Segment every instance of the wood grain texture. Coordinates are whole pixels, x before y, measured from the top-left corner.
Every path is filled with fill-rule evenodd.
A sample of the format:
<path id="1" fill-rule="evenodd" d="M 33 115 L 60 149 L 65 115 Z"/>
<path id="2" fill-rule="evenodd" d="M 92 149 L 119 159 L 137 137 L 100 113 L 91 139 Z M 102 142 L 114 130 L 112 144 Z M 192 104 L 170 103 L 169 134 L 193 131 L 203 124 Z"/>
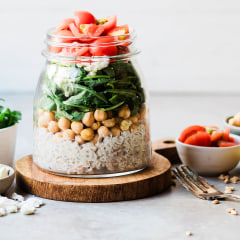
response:
<path id="1" fill-rule="evenodd" d="M 106 202 L 130 200 L 147 197 L 161 192 L 168 188 L 171 183 L 170 162 L 164 157 L 154 152 L 153 151 L 152 164 L 146 169 L 134 174 L 124 176 L 109 178 L 97 178 L 93 179 L 79 178 L 73 178 L 53 175 L 43 171 L 34 164 L 32 160 L 32 156 L 30 155 L 18 160 L 15 166 L 16 172 L 16 179 L 17 185 L 25 191 L 40 197 L 56 200 L 64 201 L 85 202 Z"/>
<path id="2" fill-rule="evenodd" d="M 153 142 L 152 145 L 152 150 L 161 155 L 167 158 L 172 164 L 179 163 L 181 162 L 177 152 L 176 147 L 175 140 L 171 138 L 161 139 Z"/>

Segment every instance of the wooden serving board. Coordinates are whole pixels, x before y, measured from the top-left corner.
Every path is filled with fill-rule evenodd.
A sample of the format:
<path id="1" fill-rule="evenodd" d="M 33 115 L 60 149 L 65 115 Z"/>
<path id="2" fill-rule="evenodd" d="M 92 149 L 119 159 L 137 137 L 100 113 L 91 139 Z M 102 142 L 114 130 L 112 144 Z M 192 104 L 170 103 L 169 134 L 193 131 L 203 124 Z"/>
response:
<path id="1" fill-rule="evenodd" d="M 106 202 L 130 200 L 146 197 L 160 193 L 169 187 L 171 183 L 171 174 L 170 169 L 171 165 L 167 158 L 160 155 L 153 151 L 152 164 L 144 170 L 133 174 L 118 177 L 106 178 L 74 178 L 54 175 L 46 172 L 37 167 L 33 162 L 31 154 L 17 161 L 15 166 L 16 172 L 16 181 L 18 186 L 26 192 L 33 194 L 37 196 L 49 199 L 64 201 L 85 202 Z M 155 151 L 157 148 L 155 143 L 155 145 Z"/>

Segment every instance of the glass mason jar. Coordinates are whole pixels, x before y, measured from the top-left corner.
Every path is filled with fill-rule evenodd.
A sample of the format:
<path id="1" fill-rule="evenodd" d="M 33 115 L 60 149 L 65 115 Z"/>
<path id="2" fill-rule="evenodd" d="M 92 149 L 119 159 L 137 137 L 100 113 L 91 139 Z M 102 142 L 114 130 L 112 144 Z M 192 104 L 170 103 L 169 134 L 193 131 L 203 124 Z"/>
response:
<path id="1" fill-rule="evenodd" d="M 39 80 L 34 102 L 34 142 L 33 161 L 40 168 L 51 173 L 60 175 L 86 177 L 95 177 L 118 176 L 139 171 L 147 167 L 151 159 L 151 146 L 149 125 L 148 108 L 142 77 L 136 66 L 135 56 L 140 52 L 134 46 L 135 35 L 134 31 L 120 36 L 112 37 L 79 38 L 66 36 L 56 36 L 51 29 L 47 34 L 46 44 L 47 46 L 43 53 L 47 61 Z"/>

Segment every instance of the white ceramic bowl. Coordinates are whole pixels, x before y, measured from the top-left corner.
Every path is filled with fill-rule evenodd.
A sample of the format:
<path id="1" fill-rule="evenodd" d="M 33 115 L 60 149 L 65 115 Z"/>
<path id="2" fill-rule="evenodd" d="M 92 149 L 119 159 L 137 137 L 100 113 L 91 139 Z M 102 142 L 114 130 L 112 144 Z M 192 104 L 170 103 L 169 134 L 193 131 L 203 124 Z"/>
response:
<path id="1" fill-rule="evenodd" d="M 230 118 L 233 118 L 233 116 L 231 116 L 227 118 L 224 122 L 224 126 L 229 128 L 231 133 L 233 134 L 240 135 L 240 127 L 235 126 L 231 125 L 228 123 Z"/>
<path id="2" fill-rule="evenodd" d="M 7 165 L 1 164 L 2 165 L 6 167 L 9 171 L 9 175 L 7 177 L 3 178 L 0 179 L 0 194 L 4 193 L 9 189 L 13 182 L 15 176 L 15 172 L 13 168 Z"/>
<path id="3" fill-rule="evenodd" d="M 195 146 L 183 143 L 176 139 L 176 146 L 178 154 L 182 162 L 188 166 L 192 169 L 196 171 L 201 175 L 210 176 L 216 175 L 227 172 L 233 169 L 238 163 L 240 159 L 240 145 L 235 146 L 231 147 L 207 147 Z M 229 135 L 234 138 L 236 142 L 240 144 L 240 137 L 232 134 Z"/>
<path id="4" fill-rule="evenodd" d="M 14 155 L 15 151 L 16 135 L 17 124 L 14 125 L 6 128 L 0 129 L 0 164 L 5 164 L 10 166 L 13 167 Z"/>

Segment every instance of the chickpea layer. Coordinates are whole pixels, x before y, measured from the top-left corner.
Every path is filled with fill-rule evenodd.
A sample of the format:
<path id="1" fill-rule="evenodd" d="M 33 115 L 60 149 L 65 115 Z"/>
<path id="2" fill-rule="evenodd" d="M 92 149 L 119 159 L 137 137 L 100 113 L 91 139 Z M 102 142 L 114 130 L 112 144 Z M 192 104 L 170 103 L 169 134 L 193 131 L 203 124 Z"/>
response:
<path id="1" fill-rule="evenodd" d="M 129 131 L 133 133 L 138 130 L 138 126 L 141 120 L 142 115 L 146 113 L 146 107 L 143 105 L 139 113 L 138 112 L 135 116 L 131 116 L 131 112 L 128 105 L 124 105 L 117 113 L 112 111 L 95 110 L 94 112 L 88 112 L 84 114 L 83 118 L 79 121 L 72 121 L 62 116 L 60 119 L 55 119 L 55 113 L 46 111 L 41 109 L 38 110 L 38 125 L 46 129 L 53 134 L 56 140 L 64 139 L 77 142 L 80 145 L 89 142 L 93 144 L 97 143 L 99 138 L 103 138 L 109 136 L 116 137 L 120 136 L 122 131 Z M 239 114 L 239 120 L 240 118 L 240 112 Z"/>

